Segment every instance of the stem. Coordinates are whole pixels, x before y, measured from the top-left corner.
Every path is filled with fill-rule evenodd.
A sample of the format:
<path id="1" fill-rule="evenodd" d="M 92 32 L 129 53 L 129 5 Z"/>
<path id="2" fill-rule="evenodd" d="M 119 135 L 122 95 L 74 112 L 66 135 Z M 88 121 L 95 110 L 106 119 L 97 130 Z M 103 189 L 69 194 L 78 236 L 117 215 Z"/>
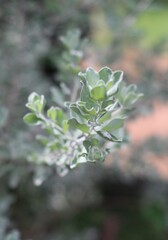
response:
<path id="1" fill-rule="evenodd" d="M 78 138 L 77 139 L 72 141 L 72 146 L 71 144 L 72 147 L 76 145 L 78 146 L 79 145 L 86 139 L 86 136 L 80 136 L 82 137 Z"/>

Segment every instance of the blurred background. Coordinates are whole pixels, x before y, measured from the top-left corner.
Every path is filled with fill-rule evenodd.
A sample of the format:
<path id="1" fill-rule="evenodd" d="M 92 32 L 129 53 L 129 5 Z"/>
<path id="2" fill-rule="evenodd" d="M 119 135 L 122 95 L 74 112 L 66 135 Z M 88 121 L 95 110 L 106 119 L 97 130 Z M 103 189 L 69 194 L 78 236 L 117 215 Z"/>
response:
<path id="1" fill-rule="evenodd" d="M 0 0 L 0 124 L 0 239 L 5 240 L 120 240 L 168 240 L 168 116 L 168 0 L 162 0 L 105 0 L 38 0 L 14 0 L 8 1 Z M 69 173 L 64 177 L 59 177 L 55 170 L 46 166 L 36 165 L 27 161 L 27 156 L 33 151 L 41 151 L 41 147 L 35 139 L 37 129 L 31 128 L 25 125 L 22 119 L 26 111 L 25 104 L 30 93 L 35 91 L 46 96 L 49 105 L 57 105 L 60 82 L 69 78 L 66 73 L 64 57 L 65 47 L 60 40 L 60 36 L 66 35 L 68 31 L 72 32 L 68 38 L 75 36 L 73 31 L 78 31 L 78 39 L 81 44 L 83 55 L 79 62 L 79 70 L 90 66 L 98 70 L 105 65 L 115 70 L 124 70 L 126 83 L 134 83 L 138 85 L 138 91 L 144 93 L 144 97 L 136 106 L 125 126 L 128 134 L 130 143 L 124 145 L 110 154 L 103 164 L 83 164 Z"/>

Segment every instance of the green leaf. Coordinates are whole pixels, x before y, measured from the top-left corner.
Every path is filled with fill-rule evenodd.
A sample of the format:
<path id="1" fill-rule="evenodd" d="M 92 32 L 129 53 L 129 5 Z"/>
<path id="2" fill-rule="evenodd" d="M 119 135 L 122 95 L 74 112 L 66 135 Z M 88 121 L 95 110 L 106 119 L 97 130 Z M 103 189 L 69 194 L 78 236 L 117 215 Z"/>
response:
<path id="1" fill-rule="evenodd" d="M 88 83 L 89 86 L 91 86 L 91 88 L 95 87 L 98 81 L 99 81 L 99 77 L 98 73 L 91 68 L 87 68 L 86 73 L 86 79 Z"/>
<path id="2" fill-rule="evenodd" d="M 99 78 L 101 79 L 106 83 L 110 80 L 112 76 L 112 72 L 110 68 L 106 67 L 103 67 L 99 72 Z"/>
<path id="3" fill-rule="evenodd" d="M 45 99 L 43 95 L 41 95 L 39 100 L 36 100 L 35 103 L 37 111 L 41 113 L 43 111 L 45 104 Z"/>
<path id="4" fill-rule="evenodd" d="M 40 99 L 40 96 L 35 92 L 34 92 L 30 94 L 28 98 L 28 102 L 33 102 Z"/>
<path id="5" fill-rule="evenodd" d="M 116 82 L 121 81 L 123 78 L 123 73 L 124 75 L 123 71 L 114 71 L 113 73 L 113 77 L 115 81 Z"/>
<path id="6" fill-rule="evenodd" d="M 120 105 L 123 105 L 124 103 L 124 98 L 127 94 L 126 87 L 125 88 L 126 83 L 122 81 L 119 86 L 118 90 L 115 95 L 115 98 L 119 101 Z"/>
<path id="7" fill-rule="evenodd" d="M 106 121 L 110 119 L 111 115 L 109 112 L 105 111 L 104 111 L 101 116 L 100 116 L 98 120 L 99 124 L 101 124 Z"/>
<path id="8" fill-rule="evenodd" d="M 106 111 L 110 112 L 114 111 L 116 107 L 118 104 L 118 100 L 115 100 L 117 101 L 113 104 L 109 104 L 105 109 Z"/>
<path id="9" fill-rule="evenodd" d="M 90 127 L 85 124 L 80 124 L 75 118 L 71 118 L 73 119 L 68 120 L 68 124 L 72 127 L 76 129 L 78 129 L 85 133 L 89 133 Z"/>
<path id="10" fill-rule="evenodd" d="M 112 96 L 109 100 L 109 98 L 104 100 L 102 104 L 102 108 L 104 108 L 104 109 L 110 105 L 115 103 L 115 101 L 113 97 Z"/>
<path id="11" fill-rule="evenodd" d="M 45 104 L 45 99 L 43 95 L 41 95 L 41 96 L 34 92 L 33 93 L 29 95 L 28 100 L 28 104 L 27 102 L 26 107 L 33 111 L 41 113 L 43 111 Z"/>
<path id="12" fill-rule="evenodd" d="M 122 139 L 118 139 L 117 137 L 112 134 L 105 131 L 97 131 L 98 134 L 103 138 L 110 141 L 115 142 L 122 142 Z"/>
<path id="13" fill-rule="evenodd" d="M 100 130 L 107 131 L 107 132 L 111 132 L 123 127 L 124 121 L 123 119 L 113 119 L 107 122 L 101 126 L 100 125 Z"/>
<path id="14" fill-rule="evenodd" d="M 62 125 L 64 132 L 67 132 L 69 128 L 68 121 L 69 120 L 64 120 L 62 124 Z"/>
<path id="15" fill-rule="evenodd" d="M 83 82 L 83 84 L 80 96 L 80 100 L 84 102 L 86 102 L 86 106 L 88 109 L 95 108 L 97 111 L 98 106 L 96 102 L 91 98 L 90 93 L 88 87 L 89 86 L 86 86 Z"/>
<path id="16" fill-rule="evenodd" d="M 96 100 L 103 100 L 105 97 L 106 93 L 106 89 L 104 85 L 99 85 L 101 86 L 97 86 L 91 90 L 90 94 L 93 99 Z"/>
<path id="17" fill-rule="evenodd" d="M 81 124 L 85 119 L 89 119 L 90 117 L 88 113 L 87 114 L 82 112 L 80 109 L 81 108 L 77 105 L 79 104 L 74 103 L 69 106 L 69 107 L 71 110 L 71 115 L 74 119 L 75 117 Z"/>
<path id="18" fill-rule="evenodd" d="M 49 110 L 48 108 L 47 115 L 52 121 L 56 121 L 57 112 L 57 108 L 53 107 L 52 106 Z"/>
<path id="19" fill-rule="evenodd" d="M 92 146 L 92 142 L 88 140 L 86 140 L 83 142 L 84 148 L 85 146 L 86 151 L 89 151 L 90 146 Z"/>
<path id="20" fill-rule="evenodd" d="M 88 109 L 86 106 L 86 102 L 78 101 L 78 103 L 77 103 L 80 109 L 80 111 L 86 114 L 95 116 L 97 114 L 96 109 L 92 107 L 93 108 Z"/>
<path id="21" fill-rule="evenodd" d="M 40 99 L 35 101 L 35 103 L 34 103 L 36 111 L 40 113 L 43 111 L 45 102 L 44 96 L 42 95 Z"/>
<path id="22" fill-rule="evenodd" d="M 143 94 L 137 94 L 133 92 L 131 92 L 125 97 L 124 101 L 124 105 L 129 106 L 129 105 L 133 105 L 139 98 L 143 96 Z"/>
<path id="23" fill-rule="evenodd" d="M 25 115 L 23 119 L 24 119 L 25 123 L 34 125 L 38 125 L 42 123 L 41 119 L 37 117 L 34 113 L 29 113 Z"/>
<path id="24" fill-rule="evenodd" d="M 62 123 L 64 119 L 64 114 L 62 109 L 57 107 L 55 108 L 56 110 L 56 120 L 59 126 L 62 126 Z"/>
<path id="25" fill-rule="evenodd" d="M 59 127 L 59 131 L 63 132 L 62 131 L 62 126 L 64 118 L 64 115 L 62 109 L 61 109 L 57 107 L 51 107 L 47 112 L 47 116 L 54 122 L 55 122 L 57 126 L 57 130 Z"/>
<path id="26" fill-rule="evenodd" d="M 74 49 L 78 47 L 80 36 L 80 30 L 76 29 L 70 31 L 68 31 L 65 36 L 61 36 L 60 39 L 61 42 L 69 49 Z"/>
<path id="27" fill-rule="evenodd" d="M 123 72 L 121 71 L 117 71 L 113 73 L 113 79 L 111 80 L 107 83 L 107 95 L 110 96 L 114 95 L 118 90 L 119 86 L 119 85 L 121 82 L 123 78 Z"/>
<path id="28" fill-rule="evenodd" d="M 89 113 L 85 111 L 86 112 L 82 111 L 82 108 L 84 111 L 84 107 L 83 109 L 82 107 L 82 106 L 81 102 L 76 102 L 78 103 L 73 103 L 70 105 L 70 109 L 80 116 L 81 120 L 84 116 L 84 118 L 89 119 Z"/>

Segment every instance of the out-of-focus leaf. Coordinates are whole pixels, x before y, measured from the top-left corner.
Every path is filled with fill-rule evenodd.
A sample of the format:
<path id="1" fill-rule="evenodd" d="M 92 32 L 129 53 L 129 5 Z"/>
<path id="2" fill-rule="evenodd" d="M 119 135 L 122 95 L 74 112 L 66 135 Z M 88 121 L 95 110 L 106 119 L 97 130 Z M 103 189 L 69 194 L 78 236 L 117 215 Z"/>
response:
<path id="1" fill-rule="evenodd" d="M 95 100 L 103 100 L 105 97 L 106 93 L 106 89 L 104 85 L 99 85 L 101 86 L 97 86 L 91 90 L 91 94 L 90 92 L 92 98 Z"/>
<path id="2" fill-rule="evenodd" d="M 87 85 L 83 84 L 80 96 L 81 101 L 86 102 L 86 106 L 88 109 L 93 108 L 91 107 L 97 108 L 97 103 L 91 98 L 89 90 Z"/>
<path id="3" fill-rule="evenodd" d="M 41 96 L 34 92 L 28 97 L 28 104 L 27 102 L 26 107 L 33 111 L 36 111 L 41 113 L 43 111 L 45 104 L 45 99 L 43 95 L 41 95 Z"/>
<path id="4" fill-rule="evenodd" d="M 79 107 L 82 112 L 89 115 L 90 116 L 91 115 L 95 116 L 96 114 L 96 109 L 92 107 L 93 108 L 88 109 L 86 106 L 86 102 L 78 101 L 78 103 L 77 103 Z"/>
<path id="5" fill-rule="evenodd" d="M 108 112 L 106 111 L 104 111 L 101 116 L 100 116 L 98 120 L 99 124 L 103 124 L 102 123 L 109 120 L 111 116 L 112 115 Z"/>
<path id="6" fill-rule="evenodd" d="M 101 126 L 100 127 L 101 130 L 106 131 L 111 133 L 111 132 L 116 130 L 122 127 L 123 127 L 124 121 L 123 119 L 113 119 L 107 122 Z"/>
<path id="7" fill-rule="evenodd" d="M 93 69 L 91 68 L 87 68 L 86 73 L 86 79 L 88 83 L 88 85 L 92 88 L 94 88 L 99 80 L 99 76 L 97 72 Z"/>
<path id="8" fill-rule="evenodd" d="M 73 119 L 68 120 L 68 124 L 72 127 L 76 129 L 78 129 L 85 133 L 89 133 L 90 127 L 85 124 L 80 124 L 77 120 L 73 118 Z"/>
<path id="9" fill-rule="evenodd" d="M 62 109 L 57 107 L 56 108 L 56 120 L 59 126 L 62 126 L 62 123 L 64 119 L 64 114 Z"/>
<path id="10" fill-rule="evenodd" d="M 113 73 L 113 80 L 110 80 L 107 84 L 107 95 L 109 96 L 113 95 L 118 91 L 119 85 L 121 82 L 123 78 L 123 72 L 121 71 L 117 71 Z"/>
<path id="11" fill-rule="evenodd" d="M 38 125 L 42 123 L 40 122 L 42 122 L 40 118 L 39 118 L 33 113 L 29 113 L 25 115 L 24 118 L 25 123 L 34 125 Z"/>
<path id="12" fill-rule="evenodd" d="M 106 83 L 111 79 L 112 73 L 111 69 L 107 67 L 103 67 L 99 72 L 99 76 L 101 80 L 102 80 Z"/>
<path id="13" fill-rule="evenodd" d="M 57 108 L 53 107 L 52 106 L 49 110 L 48 108 L 47 115 L 52 121 L 56 121 L 57 113 Z"/>

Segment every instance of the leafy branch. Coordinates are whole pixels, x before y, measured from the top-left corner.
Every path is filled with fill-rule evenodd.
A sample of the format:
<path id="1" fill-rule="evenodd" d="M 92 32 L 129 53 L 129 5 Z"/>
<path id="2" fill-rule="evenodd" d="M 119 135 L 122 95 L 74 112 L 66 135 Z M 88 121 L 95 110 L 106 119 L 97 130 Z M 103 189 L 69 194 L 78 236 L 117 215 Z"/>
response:
<path id="1" fill-rule="evenodd" d="M 24 120 L 27 124 L 36 125 L 40 125 L 45 131 L 48 134 L 44 136 L 37 136 L 38 140 L 45 145 L 44 151 L 42 154 L 32 155 L 31 160 L 37 163 L 44 163 L 50 165 L 56 165 L 59 173 L 63 175 L 69 170 L 77 166 L 77 164 L 87 162 L 94 162 L 98 161 L 102 162 L 110 151 L 112 146 L 108 144 L 107 148 L 105 142 L 118 143 L 122 143 L 124 135 L 123 130 L 124 122 L 133 105 L 142 95 L 137 93 L 135 85 L 126 86 L 123 80 L 123 71 L 112 71 L 109 67 L 104 67 L 98 72 L 91 68 L 89 68 L 84 72 L 80 72 L 79 76 L 81 80 L 81 90 L 79 100 L 75 102 L 65 102 L 65 105 L 68 111 L 64 111 L 58 107 L 52 107 L 45 111 L 45 106 L 46 102 L 44 96 L 41 96 L 36 93 L 32 93 L 29 97 L 26 106 L 31 112 L 25 115 Z"/>

